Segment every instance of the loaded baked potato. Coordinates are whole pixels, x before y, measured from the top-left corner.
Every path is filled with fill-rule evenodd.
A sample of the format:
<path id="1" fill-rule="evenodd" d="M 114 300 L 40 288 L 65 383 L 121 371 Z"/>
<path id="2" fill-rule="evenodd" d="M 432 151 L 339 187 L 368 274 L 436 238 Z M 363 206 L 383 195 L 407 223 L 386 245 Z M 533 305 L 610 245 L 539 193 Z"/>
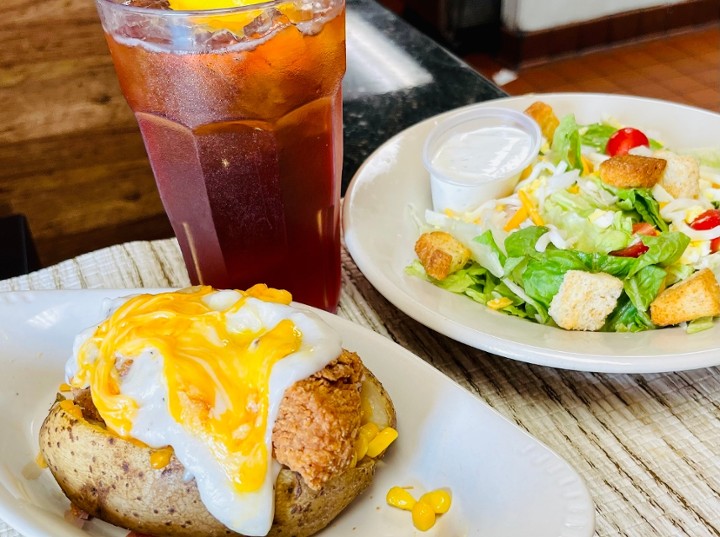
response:
<path id="1" fill-rule="evenodd" d="M 272 431 L 272 457 L 282 465 L 274 483 L 274 515 L 268 536 L 309 536 L 324 528 L 372 482 L 377 460 L 385 452 L 367 454 L 367 438 L 363 434 L 369 423 L 374 430 L 395 429 L 396 417 L 392 402 L 381 384 L 354 353 L 343 350 L 339 356 L 318 372 L 293 384 L 284 392 Z M 41 453 L 50 471 L 73 506 L 92 516 L 136 532 L 156 536 L 204 536 L 240 535 L 213 516 L 202 499 L 195 479 L 188 479 L 188 472 L 173 449 L 166 447 L 152 448 L 131 436 L 124 438 L 108 426 L 94 403 L 91 388 L 75 386 L 72 399 L 59 395 L 40 429 L 39 441 Z"/>

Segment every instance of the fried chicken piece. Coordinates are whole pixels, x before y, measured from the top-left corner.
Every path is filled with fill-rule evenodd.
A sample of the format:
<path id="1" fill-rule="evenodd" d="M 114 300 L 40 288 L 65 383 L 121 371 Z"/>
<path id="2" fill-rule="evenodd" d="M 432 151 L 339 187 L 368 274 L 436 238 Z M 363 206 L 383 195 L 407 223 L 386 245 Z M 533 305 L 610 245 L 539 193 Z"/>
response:
<path id="1" fill-rule="evenodd" d="M 361 385 L 364 367 L 359 357 L 354 353 L 344 350 L 341 355 L 322 370 L 308 378 L 296 383 L 287 390 L 281 403 L 273 431 L 274 455 L 277 461 L 301 475 L 310 488 L 318 490 L 329 479 L 347 469 L 351 463 L 358 431 L 361 424 Z"/>
<path id="2" fill-rule="evenodd" d="M 310 488 L 317 490 L 329 479 L 347 469 L 352 461 L 357 437 L 362 418 L 361 393 L 364 367 L 357 354 L 344 350 L 342 354 L 323 369 L 310 377 L 294 384 L 287 389 L 280 404 L 272 435 L 274 456 L 277 461 L 301 475 Z M 73 390 L 75 403 L 81 407 L 84 417 L 89 421 L 104 423 L 92 400 L 90 389 Z"/>

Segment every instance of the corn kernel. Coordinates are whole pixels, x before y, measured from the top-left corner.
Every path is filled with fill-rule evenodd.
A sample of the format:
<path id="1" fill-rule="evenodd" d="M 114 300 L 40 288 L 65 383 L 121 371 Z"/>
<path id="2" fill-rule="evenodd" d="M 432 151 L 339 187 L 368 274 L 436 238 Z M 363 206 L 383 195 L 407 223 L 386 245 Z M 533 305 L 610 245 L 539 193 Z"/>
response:
<path id="1" fill-rule="evenodd" d="M 411 511 L 416 503 L 415 499 L 407 489 L 397 486 L 390 488 L 386 496 L 386 502 L 392 506 L 401 509 Z"/>
<path id="2" fill-rule="evenodd" d="M 374 458 L 380 455 L 398 436 L 398 432 L 391 427 L 387 427 L 382 430 L 369 442 L 367 450 L 367 455 Z"/>
<path id="3" fill-rule="evenodd" d="M 361 461 L 368 453 L 368 447 L 369 443 L 367 439 L 363 436 L 359 436 L 355 444 L 355 453 L 356 461 Z"/>
<path id="4" fill-rule="evenodd" d="M 436 519 L 436 515 L 432 507 L 428 503 L 417 501 L 412 509 L 412 521 L 415 528 L 421 531 L 426 531 L 434 526 Z"/>
<path id="5" fill-rule="evenodd" d="M 363 437 L 369 442 L 376 437 L 379 432 L 379 428 L 376 424 L 372 422 L 368 422 L 361 426 L 359 430 L 359 436 Z"/>
<path id="6" fill-rule="evenodd" d="M 451 495 L 449 491 L 444 489 L 439 489 L 423 494 L 419 501 L 429 504 L 436 514 L 443 514 L 447 512 L 451 505 Z"/>
<path id="7" fill-rule="evenodd" d="M 487 306 L 492 309 L 497 310 L 504 308 L 512 304 L 512 300 L 506 297 L 500 297 L 491 300 L 486 303 Z"/>

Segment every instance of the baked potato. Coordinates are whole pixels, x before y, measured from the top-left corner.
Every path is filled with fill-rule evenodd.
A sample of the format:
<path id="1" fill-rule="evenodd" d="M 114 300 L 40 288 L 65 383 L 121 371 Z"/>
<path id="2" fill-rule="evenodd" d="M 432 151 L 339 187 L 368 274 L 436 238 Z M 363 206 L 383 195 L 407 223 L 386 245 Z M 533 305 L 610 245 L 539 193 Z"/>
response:
<path id="1" fill-rule="evenodd" d="M 210 514 L 201 500 L 194 480 L 185 481 L 183 466 L 173 455 L 165 466 L 158 468 L 151 463 L 154 450 L 141 443 L 123 439 L 110 432 L 94 412 L 79 397 L 75 401 L 59 396 L 41 427 L 39 437 L 41 454 L 59 485 L 72 504 L 92 516 L 136 532 L 158 536 L 197 536 L 210 537 L 240 534 L 231 531 Z M 310 536 L 325 527 L 370 484 L 374 474 L 377 458 L 365 456 L 315 490 L 308 485 L 300 474 L 286 467 L 282 467 L 275 484 L 275 514 L 269 536 Z M 361 387 L 363 421 L 370 421 L 382 428 L 396 426 L 395 411 L 391 400 L 378 379 L 365 366 Z"/>

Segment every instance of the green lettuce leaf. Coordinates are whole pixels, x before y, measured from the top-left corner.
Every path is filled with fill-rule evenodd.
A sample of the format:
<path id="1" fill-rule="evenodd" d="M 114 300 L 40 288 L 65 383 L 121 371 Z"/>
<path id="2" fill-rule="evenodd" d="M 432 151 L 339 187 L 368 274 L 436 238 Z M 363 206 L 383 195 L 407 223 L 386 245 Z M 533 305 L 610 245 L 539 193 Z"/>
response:
<path id="1" fill-rule="evenodd" d="M 581 141 L 583 145 L 591 148 L 600 153 L 605 153 L 606 148 L 609 138 L 618 130 L 618 126 L 605 123 L 594 123 L 580 127 Z M 650 149 L 655 150 L 662 149 L 663 144 L 649 137 Z"/>
<path id="2" fill-rule="evenodd" d="M 505 238 L 504 246 L 508 257 L 516 257 L 531 256 L 537 254 L 535 246 L 540 237 L 549 231 L 547 227 L 541 226 L 530 226 L 518 230 L 512 233 Z"/>
<path id="3" fill-rule="evenodd" d="M 667 232 L 657 236 L 642 236 L 641 239 L 644 244 L 649 247 L 649 250 L 637 258 L 633 268 L 629 273 L 629 277 L 637 273 L 645 267 L 652 265 L 656 265 L 666 266 L 671 265 L 678 261 L 690 242 L 690 238 L 686 235 L 680 232 Z"/>
<path id="4" fill-rule="evenodd" d="M 659 292 L 663 287 L 667 272 L 658 266 L 646 266 L 631 277 L 624 280 L 624 290 L 627 295 L 635 307 L 640 312 L 647 312 L 648 308 Z"/>
<path id="5" fill-rule="evenodd" d="M 493 264 L 489 266 L 503 266 L 506 261 L 506 256 L 497 245 L 490 229 L 480 235 L 475 237 L 472 241 L 479 246 L 472 248 L 477 261 L 488 267 L 488 262 Z M 478 258 L 479 254 L 483 257 Z"/>
<path id="6" fill-rule="evenodd" d="M 581 258 L 576 251 L 568 250 L 548 249 L 544 253 L 529 261 L 522 277 L 522 286 L 527 294 L 547 308 L 559 289 L 567 270 L 587 270 Z"/>
<path id="7" fill-rule="evenodd" d="M 622 293 L 618 301 L 618 305 L 608 318 L 601 331 L 630 332 L 637 332 L 656 328 L 646 311 L 639 311 L 627 295 Z"/>
<path id="8" fill-rule="evenodd" d="M 506 245 L 518 256 L 524 255 L 529 258 L 525 266 L 520 263 L 515 264 L 523 270 L 517 269 L 511 273 L 512 280 L 521 285 L 527 295 L 547 307 L 557 292 L 568 270 L 581 270 L 589 272 L 604 272 L 624 280 L 624 290 L 638 313 L 644 313 L 663 285 L 667 274 L 661 265 L 671 265 L 681 256 L 689 241 L 688 237 L 679 232 L 666 233 L 657 237 L 642 237 L 643 242 L 650 248 L 646 253 L 636 258 L 615 256 L 596 252 L 585 252 L 574 250 L 560 250 L 551 246 L 544 252 L 534 251 L 534 235 L 529 230 L 535 229 L 535 234 L 545 228 L 525 228 L 525 233 L 514 241 L 509 241 L 514 234 L 509 236 Z"/>
<path id="9" fill-rule="evenodd" d="M 603 123 L 595 123 L 586 126 L 580 130 L 581 134 L 581 143 L 594 149 L 598 152 L 604 153 L 610 136 L 618 129 L 614 126 Z"/>
<path id="10" fill-rule="evenodd" d="M 568 114 L 561 119 L 559 124 L 555 131 L 550 149 L 555 157 L 555 162 L 564 161 L 568 163 L 570 169 L 582 169 L 581 152 L 581 144 L 579 131 L 574 114 Z"/>
<path id="11" fill-rule="evenodd" d="M 612 191 L 619 199 L 618 206 L 624 210 L 629 211 L 636 211 L 642 221 L 651 224 L 663 232 L 668 230 L 668 225 L 660 215 L 660 208 L 658 203 L 653 196 L 650 189 L 630 189 L 614 188 L 607 185 L 605 187 Z"/>

